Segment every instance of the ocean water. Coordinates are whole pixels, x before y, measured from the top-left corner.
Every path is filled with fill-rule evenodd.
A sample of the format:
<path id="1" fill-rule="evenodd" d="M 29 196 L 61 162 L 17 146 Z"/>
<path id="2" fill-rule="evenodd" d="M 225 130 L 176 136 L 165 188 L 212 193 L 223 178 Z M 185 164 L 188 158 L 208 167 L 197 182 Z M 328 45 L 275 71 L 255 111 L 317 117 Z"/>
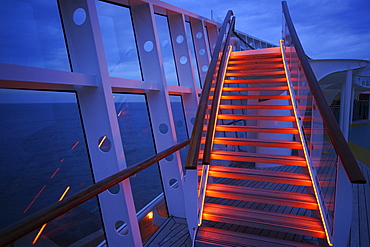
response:
<path id="1" fill-rule="evenodd" d="M 94 183 L 81 122 L 76 103 L 31 103 L 14 104 L 8 103 L 0 105 L 0 119 L 1 123 L 0 138 L 0 164 L 1 168 L 0 181 L 1 190 L 0 195 L 0 229 L 36 212 L 60 199 L 66 191 L 66 197 Z M 145 102 L 128 102 L 116 104 L 118 117 L 126 159 L 128 166 L 135 164 L 155 154 L 152 132 Z M 136 209 L 139 210 L 163 191 L 157 164 L 147 169 L 130 178 Z M 181 103 L 173 101 L 174 117 L 179 141 L 187 140 L 187 135 L 183 115 Z M 99 217 L 99 209 L 96 198 L 81 205 L 80 208 Z M 185 152 L 181 151 L 184 158 Z"/>

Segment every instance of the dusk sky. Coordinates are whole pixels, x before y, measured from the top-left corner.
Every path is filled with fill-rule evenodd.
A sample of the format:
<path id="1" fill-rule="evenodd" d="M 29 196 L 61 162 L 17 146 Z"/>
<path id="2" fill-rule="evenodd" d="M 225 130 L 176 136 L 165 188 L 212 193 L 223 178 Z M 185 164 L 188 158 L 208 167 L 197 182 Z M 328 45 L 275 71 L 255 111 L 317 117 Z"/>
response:
<path id="1" fill-rule="evenodd" d="M 289 10 L 299 37 L 307 55 L 314 59 L 340 58 L 361 59 L 370 60 L 370 0 L 287 0 Z M 222 20 L 229 9 L 233 10 L 236 17 L 236 29 L 255 37 L 259 38 L 277 45 L 281 37 L 282 21 L 282 9 L 280 0 L 185 0 L 163 0 L 163 1 L 190 11 L 203 16 L 209 18 L 212 9 Z"/>

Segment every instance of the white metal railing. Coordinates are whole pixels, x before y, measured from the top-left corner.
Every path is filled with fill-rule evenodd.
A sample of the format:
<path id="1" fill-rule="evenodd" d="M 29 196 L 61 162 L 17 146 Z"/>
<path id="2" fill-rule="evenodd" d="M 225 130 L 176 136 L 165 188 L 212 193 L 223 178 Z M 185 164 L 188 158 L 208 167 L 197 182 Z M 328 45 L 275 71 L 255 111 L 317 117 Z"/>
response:
<path id="1" fill-rule="evenodd" d="M 370 76 L 357 76 L 355 79 L 355 83 L 359 85 L 360 86 L 370 88 Z"/>

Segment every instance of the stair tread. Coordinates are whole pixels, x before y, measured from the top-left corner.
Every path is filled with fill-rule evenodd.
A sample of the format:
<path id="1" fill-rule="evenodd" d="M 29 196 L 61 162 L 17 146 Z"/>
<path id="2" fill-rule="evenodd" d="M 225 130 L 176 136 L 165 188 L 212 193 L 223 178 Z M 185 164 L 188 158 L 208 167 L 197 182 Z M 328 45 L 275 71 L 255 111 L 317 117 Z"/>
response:
<path id="1" fill-rule="evenodd" d="M 293 106 L 291 105 L 226 105 L 222 104 L 218 107 L 221 109 L 281 109 L 292 110 L 293 108 Z"/>
<path id="2" fill-rule="evenodd" d="M 272 230 L 276 230 L 298 234 L 302 234 L 314 237 L 323 238 L 325 237 L 325 232 L 323 228 L 322 223 L 319 219 L 311 217 L 275 212 L 229 206 L 217 204 L 205 203 L 203 214 L 203 219 L 206 220 L 221 222 L 231 224 L 235 224 L 256 227 Z"/>
<path id="3" fill-rule="evenodd" d="M 240 200 L 247 201 L 263 203 L 303 208 L 307 209 L 318 210 L 316 199 L 312 194 L 296 192 L 276 190 L 258 188 L 254 188 L 242 186 L 231 185 L 212 183 L 208 183 L 207 188 L 206 196 L 236 200 Z"/>
<path id="4" fill-rule="evenodd" d="M 218 117 L 218 119 L 227 119 L 254 120 L 264 120 L 283 121 L 295 121 L 295 117 L 293 116 L 272 115 L 249 115 L 231 114 L 219 114 Z M 312 117 L 310 116 L 304 116 L 303 118 L 302 116 L 302 121 L 311 121 Z"/>
<path id="5" fill-rule="evenodd" d="M 267 78 L 269 79 L 263 78 L 255 78 L 253 79 L 236 79 L 230 80 L 232 79 L 226 79 L 224 82 L 225 84 L 230 83 L 271 83 L 282 82 L 286 82 L 286 78 Z"/>
<path id="6" fill-rule="evenodd" d="M 259 154 L 257 153 L 239 152 L 226 151 L 218 150 L 213 150 L 212 153 L 213 154 L 229 155 L 238 156 L 262 157 L 260 156 L 277 159 L 283 159 L 301 161 L 305 161 L 305 158 L 301 156 L 282 155 L 276 154 L 269 154 L 263 153 Z"/>
<path id="7" fill-rule="evenodd" d="M 234 51 L 231 53 L 231 57 L 236 56 L 243 56 L 260 55 L 265 55 L 274 54 L 276 53 L 281 54 L 280 47 L 269 47 L 271 48 L 258 49 L 252 50 L 238 51 Z"/>
<path id="8" fill-rule="evenodd" d="M 242 76 L 246 76 L 244 77 L 253 76 L 264 76 L 269 75 L 267 76 L 278 75 L 285 75 L 285 71 L 281 70 L 276 70 L 258 71 L 254 71 L 252 70 L 250 71 L 233 72 L 227 71 L 225 74 L 225 76 L 237 76 L 235 77 Z"/>
<path id="9" fill-rule="evenodd" d="M 240 161 L 245 162 L 270 163 L 269 164 L 291 165 L 296 166 L 306 166 L 306 161 L 304 157 L 298 156 L 283 155 L 273 154 L 261 154 L 255 153 L 239 152 L 225 151 L 217 150 L 213 150 L 211 154 L 211 159 L 218 160 Z"/>
<path id="10" fill-rule="evenodd" d="M 229 131 L 248 132 L 253 132 L 272 133 L 279 133 L 294 134 L 298 134 L 298 129 L 296 128 L 282 127 L 268 127 L 248 126 L 228 125 L 217 125 L 216 127 L 216 131 Z"/>
<path id="11" fill-rule="evenodd" d="M 230 231 L 227 230 L 201 226 L 198 230 L 196 238 L 196 243 L 200 244 L 203 243 L 209 246 L 233 246 L 248 247 L 253 246 L 276 247 L 310 247 L 317 246 L 309 244 L 273 238 L 238 232 Z"/>
<path id="12" fill-rule="evenodd" d="M 223 95 L 222 94 L 221 99 L 290 99 L 290 96 L 288 95 Z"/>
<path id="13" fill-rule="evenodd" d="M 210 170 L 211 174 L 213 172 L 219 172 L 231 174 L 232 173 L 243 175 L 253 175 L 257 176 L 266 177 L 272 180 L 276 178 L 284 178 L 292 180 L 297 180 L 306 181 L 311 183 L 311 181 L 309 175 L 304 173 L 285 172 L 281 171 L 274 171 L 262 169 L 252 169 L 235 167 L 217 166 L 211 166 Z"/>
<path id="14" fill-rule="evenodd" d="M 273 86 L 269 86 L 265 87 L 225 87 L 224 86 L 223 91 L 266 91 L 281 90 L 283 91 L 288 90 L 288 86 L 279 86 L 271 87 Z"/>
<path id="15" fill-rule="evenodd" d="M 301 142 L 297 141 L 279 140 L 259 139 L 242 138 L 222 137 L 215 137 L 214 140 L 214 144 L 220 144 L 241 145 L 253 145 L 258 146 L 275 147 L 288 148 L 297 149 L 301 149 L 302 147 Z"/>
<path id="16" fill-rule="evenodd" d="M 283 121 L 295 121 L 295 117 L 293 116 L 288 116 L 274 115 L 266 116 L 268 115 L 261 116 L 263 115 L 247 115 L 229 114 L 219 114 L 218 117 L 218 119 L 234 119 L 253 120 L 264 120 Z"/>
<path id="17" fill-rule="evenodd" d="M 232 70 L 247 70 L 245 69 L 252 70 L 262 70 L 266 69 L 266 65 L 261 63 L 257 63 L 253 62 L 255 63 L 232 63 L 228 65 L 227 70 L 231 71 Z M 269 64 L 268 68 L 271 69 L 284 69 L 284 65 L 280 62 L 280 63 Z"/>

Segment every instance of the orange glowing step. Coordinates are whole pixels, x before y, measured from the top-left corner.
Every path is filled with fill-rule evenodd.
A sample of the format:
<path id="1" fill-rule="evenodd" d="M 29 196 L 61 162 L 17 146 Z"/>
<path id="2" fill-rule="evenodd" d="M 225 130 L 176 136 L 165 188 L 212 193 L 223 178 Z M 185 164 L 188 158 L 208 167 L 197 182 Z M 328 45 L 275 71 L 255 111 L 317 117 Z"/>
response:
<path id="1" fill-rule="evenodd" d="M 223 95 L 222 94 L 221 99 L 290 99 L 290 96 L 288 95 Z M 210 98 L 212 98 L 211 96 Z"/>
<path id="2" fill-rule="evenodd" d="M 293 192 L 277 190 L 255 188 L 240 186 L 211 183 L 208 183 L 207 189 L 206 196 L 213 197 L 254 202 L 286 206 L 302 208 L 316 210 L 318 210 L 318 206 L 314 195 L 305 193 Z"/>
<path id="3" fill-rule="evenodd" d="M 228 71 L 239 70 L 260 70 L 260 69 L 264 70 L 266 69 L 266 65 L 265 64 L 247 63 L 242 63 L 240 64 L 229 64 L 229 66 L 227 68 Z M 280 69 L 280 70 L 284 69 L 284 65 L 281 63 L 277 63 L 275 64 L 269 64 L 268 67 L 270 69 Z"/>
<path id="4" fill-rule="evenodd" d="M 266 163 L 273 164 L 288 165 L 299 166 L 306 167 L 306 161 L 304 157 L 296 156 L 285 155 L 267 154 L 262 154 L 242 152 L 234 152 L 228 151 L 214 150 L 211 155 L 211 159 L 221 160 L 234 161 L 251 162 Z"/>
<path id="5" fill-rule="evenodd" d="M 268 116 L 252 115 L 244 115 L 224 114 L 220 114 L 219 116 L 218 114 L 218 119 L 245 120 L 257 120 L 276 121 L 295 121 L 295 117 L 293 116 L 286 116 L 272 115 Z M 312 117 L 310 116 L 304 116 L 303 118 L 302 116 L 302 121 L 311 121 Z"/>
<path id="6" fill-rule="evenodd" d="M 297 128 L 279 127 L 267 127 L 247 126 L 227 125 L 219 125 L 217 126 L 216 127 L 216 131 L 225 131 L 244 132 L 249 132 L 272 133 L 291 134 L 299 134 L 298 130 Z"/>
<path id="7" fill-rule="evenodd" d="M 274 91 L 272 90 L 284 91 L 288 90 L 288 86 L 279 86 L 271 87 L 273 86 L 270 86 L 266 87 L 225 87 L 224 86 L 223 91 Z M 213 91 L 212 89 L 211 91 Z"/>
<path id="8" fill-rule="evenodd" d="M 293 109 L 292 105 L 220 105 L 219 108 L 222 109 L 272 109 L 289 110 L 293 110 Z"/>
<path id="9" fill-rule="evenodd" d="M 225 76 L 237 76 L 235 77 L 242 76 L 267 76 L 284 75 L 285 77 L 285 72 L 284 70 L 276 71 L 272 70 L 272 71 L 265 70 L 267 71 L 252 71 L 234 72 L 226 72 Z"/>
<path id="10" fill-rule="evenodd" d="M 224 105 L 224 104 L 219 106 L 220 109 L 271 109 L 288 110 L 293 110 L 293 106 L 291 105 Z M 303 110 L 309 110 L 313 108 L 310 106 L 299 106 L 298 109 Z"/>
<path id="11" fill-rule="evenodd" d="M 216 246 L 221 243 L 225 246 L 246 246 L 246 242 L 250 246 L 266 246 L 273 247 L 292 246 L 292 242 L 296 247 L 317 247 L 317 245 L 313 245 L 304 243 L 288 241 L 283 239 L 271 238 L 265 236 L 249 234 L 245 233 L 231 231 L 227 230 L 201 226 L 198 230 L 196 238 L 196 246 Z"/>
<path id="12" fill-rule="evenodd" d="M 260 65 L 267 66 L 279 64 L 281 65 L 282 63 L 282 58 L 280 57 L 260 57 L 256 58 L 240 57 L 231 57 L 228 63 L 228 66 L 243 66 Z"/>
<path id="13" fill-rule="evenodd" d="M 214 140 L 214 144 L 234 145 L 249 146 L 270 147 L 281 148 L 298 149 L 302 149 L 302 146 L 300 142 L 296 141 L 292 141 L 272 140 L 248 139 L 242 138 L 240 138 L 220 137 L 215 137 Z"/>
<path id="14" fill-rule="evenodd" d="M 257 181 L 278 183 L 294 185 L 305 186 L 312 186 L 310 178 L 308 174 L 300 173 L 286 172 L 254 169 L 240 168 L 236 167 L 216 166 L 211 166 L 209 173 L 209 176 L 214 177 L 218 177 L 235 179 L 250 180 Z"/>
<path id="15" fill-rule="evenodd" d="M 252 115 L 243 115 L 225 114 L 220 114 L 219 116 L 218 114 L 218 119 L 223 119 L 242 120 L 259 120 L 278 121 L 295 121 L 295 117 L 293 116 L 276 116 L 272 115 L 268 116 Z"/>
<path id="16" fill-rule="evenodd" d="M 281 231 L 289 233 L 297 234 L 321 238 L 325 238 L 325 233 L 320 220 L 312 217 L 294 215 L 288 214 L 243 208 L 207 203 L 204 208 L 203 215 L 204 220 L 216 221 L 226 223 L 253 227 L 276 231 Z"/>
<path id="17" fill-rule="evenodd" d="M 256 78 L 252 79 L 227 79 L 223 82 L 226 84 L 231 83 L 229 84 L 234 83 L 248 84 L 251 83 L 277 83 L 282 82 L 286 83 L 286 78 L 268 78 L 270 79 L 262 78 Z"/>

